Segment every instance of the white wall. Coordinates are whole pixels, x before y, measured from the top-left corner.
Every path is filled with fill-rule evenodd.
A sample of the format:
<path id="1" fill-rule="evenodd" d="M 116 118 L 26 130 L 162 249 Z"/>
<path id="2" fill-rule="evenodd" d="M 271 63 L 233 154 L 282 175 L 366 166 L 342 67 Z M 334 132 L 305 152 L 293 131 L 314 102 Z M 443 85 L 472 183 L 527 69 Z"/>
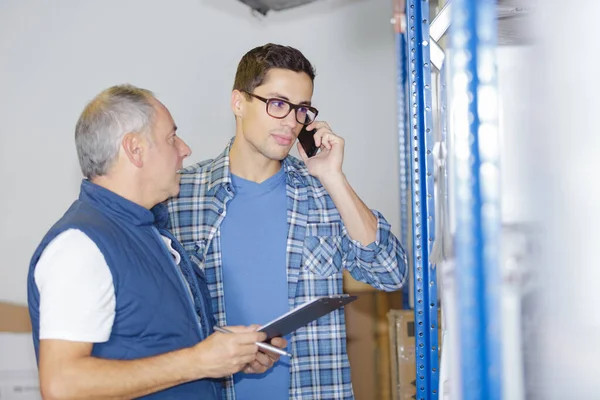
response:
<path id="1" fill-rule="evenodd" d="M 533 305 L 527 317 L 531 322 L 527 356 L 529 398 L 533 400 L 578 399 L 596 399 L 600 390 L 600 381 L 596 375 L 600 351 L 600 292 L 598 288 L 600 269 L 596 252 L 600 242 L 600 190 L 598 175 L 600 168 L 598 122 L 600 79 L 597 68 L 600 62 L 600 51 L 596 40 L 600 3 L 596 0 L 586 0 L 567 3 L 555 0 L 546 2 L 536 13 L 535 26 L 539 41 L 531 67 L 533 74 L 532 87 L 537 96 L 532 104 L 532 141 L 537 146 L 528 148 L 535 179 L 531 183 L 534 199 L 538 205 L 536 216 L 541 221 L 539 251 L 531 276 L 536 277 L 533 295 Z M 578 23 L 564 23 L 576 19 Z"/>
<path id="2" fill-rule="evenodd" d="M 322 0 L 307 6 L 262 18 L 253 17 L 245 5 L 233 0 L 130 0 L 78 1 L 8 0 L 0 2 L 0 174 L 3 192 L 0 198 L 0 208 L 3 212 L 0 233 L 0 300 L 26 303 L 26 277 L 30 256 L 45 232 L 62 214 L 77 195 L 81 177 L 74 147 L 74 125 L 85 103 L 101 90 L 114 84 L 127 82 L 153 90 L 170 109 L 184 138 L 195 152 L 188 163 L 218 155 L 233 132 L 233 120 L 227 103 L 238 59 L 251 48 L 269 41 L 296 46 L 316 65 L 317 73 L 314 103 L 335 131 L 347 139 L 344 170 L 358 193 L 369 206 L 383 212 L 398 234 L 399 216 L 395 95 L 395 56 L 393 31 L 389 21 L 392 9 L 390 0 Z"/>

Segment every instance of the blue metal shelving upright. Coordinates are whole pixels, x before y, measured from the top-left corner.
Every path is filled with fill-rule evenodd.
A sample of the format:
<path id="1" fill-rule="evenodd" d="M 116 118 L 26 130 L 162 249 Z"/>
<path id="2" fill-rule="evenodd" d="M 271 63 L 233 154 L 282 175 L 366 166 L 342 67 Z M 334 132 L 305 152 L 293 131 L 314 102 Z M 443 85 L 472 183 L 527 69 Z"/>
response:
<path id="1" fill-rule="evenodd" d="M 498 323 L 500 319 L 499 304 L 500 277 L 498 269 L 500 230 L 500 206 L 498 154 L 498 123 L 496 53 L 497 30 L 496 15 L 496 0 L 453 0 L 450 33 L 451 102 L 453 117 L 453 150 L 454 187 L 452 191 L 456 213 L 455 254 L 460 343 L 460 370 L 462 399 L 469 400 L 484 399 L 501 400 L 500 333 Z"/>
<path id="2" fill-rule="evenodd" d="M 400 202 L 401 242 L 404 246 L 408 246 L 410 242 L 409 237 L 409 208 L 408 206 L 410 198 L 409 193 L 410 171 L 409 167 L 410 163 L 409 139 L 407 107 L 406 99 L 408 95 L 407 76 L 406 35 L 403 29 L 402 21 L 395 21 L 396 25 L 396 54 L 397 76 L 397 111 L 399 156 Z M 402 301 L 404 310 L 410 308 L 409 299 L 409 286 L 405 285 L 402 289 Z M 399 12 L 396 18 L 403 18 L 404 13 Z"/>
<path id="3" fill-rule="evenodd" d="M 410 177 L 409 168 L 409 159 L 410 155 L 408 143 L 409 139 L 407 129 L 407 112 L 406 99 L 407 95 L 406 46 L 406 38 L 404 32 L 396 32 L 396 39 L 397 80 L 397 104 L 399 151 L 399 167 L 400 189 L 400 208 L 401 230 L 401 240 L 403 244 L 409 243 L 409 227 L 408 204 L 409 198 L 408 194 Z"/>
<path id="4" fill-rule="evenodd" d="M 407 0 L 406 5 L 407 31 L 406 40 L 406 54 L 408 58 L 408 133 L 411 137 L 405 142 L 411 147 L 409 154 L 411 173 L 412 227 L 412 258 L 414 282 L 414 297 L 416 357 L 416 383 L 417 399 L 438 399 L 439 375 L 438 334 L 438 313 L 437 282 L 434 268 L 429 262 L 429 255 L 434 239 L 434 186 L 432 149 L 434 144 L 433 133 L 431 75 L 431 66 L 429 46 L 429 0 Z"/>

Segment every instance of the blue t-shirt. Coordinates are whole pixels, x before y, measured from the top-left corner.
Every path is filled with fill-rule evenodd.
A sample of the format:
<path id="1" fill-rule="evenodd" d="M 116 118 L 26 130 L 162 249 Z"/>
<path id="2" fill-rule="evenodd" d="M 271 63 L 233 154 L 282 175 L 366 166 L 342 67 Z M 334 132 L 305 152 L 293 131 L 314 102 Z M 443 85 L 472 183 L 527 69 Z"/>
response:
<path id="1" fill-rule="evenodd" d="M 257 324 L 264 325 L 289 310 L 286 269 L 286 254 L 288 229 L 287 216 L 286 175 L 281 168 L 276 174 L 260 184 L 232 175 L 235 197 L 227 204 L 227 214 L 221 226 L 221 238 L 225 308 L 228 326 Z M 273 367 L 263 374 L 251 374 L 239 373 L 234 375 L 236 400 L 277 400 L 289 397 L 289 360 L 284 356 Z"/>

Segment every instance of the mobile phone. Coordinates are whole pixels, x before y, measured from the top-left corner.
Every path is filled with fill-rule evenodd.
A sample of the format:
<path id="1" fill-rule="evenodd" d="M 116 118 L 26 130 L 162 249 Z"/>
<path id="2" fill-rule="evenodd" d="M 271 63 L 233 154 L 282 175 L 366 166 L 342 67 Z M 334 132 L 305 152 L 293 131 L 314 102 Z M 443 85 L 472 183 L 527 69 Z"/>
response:
<path id="1" fill-rule="evenodd" d="M 314 156 L 318 152 L 319 148 L 315 145 L 314 136 L 315 130 L 310 130 L 312 131 L 307 130 L 307 125 L 304 125 L 298 136 L 298 139 L 305 152 L 309 158 Z"/>

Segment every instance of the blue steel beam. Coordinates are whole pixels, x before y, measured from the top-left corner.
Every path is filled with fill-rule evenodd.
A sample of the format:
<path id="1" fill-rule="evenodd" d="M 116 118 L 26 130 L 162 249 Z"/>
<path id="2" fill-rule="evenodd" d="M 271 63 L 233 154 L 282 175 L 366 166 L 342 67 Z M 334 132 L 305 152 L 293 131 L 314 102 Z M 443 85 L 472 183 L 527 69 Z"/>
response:
<path id="1" fill-rule="evenodd" d="M 406 9 L 408 33 L 407 42 L 407 53 L 409 60 L 409 113 L 411 142 L 411 173 L 413 237 L 413 263 L 415 294 L 416 385 L 417 399 L 438 399 L 439 376 L 437 280 L 434 268 L 429 262 L 429 256 L 434 239 L 434 197 L 433 156 L 432 151 L 434 142 L 433 133 L 431 80 L 431 67 L 429 47 L 429 2 L 422 0 L 408 0 Z"/>
<path id="2" fill-rule="evenodd" d="M 403 245 L 409 244 L 409 230 L 408 205 L 409 197 L 408 195 L 410 174 L 407 162 L 410 156 L 408 143 L 407 118 L 407 107 L 406 103 L 407 87 L 407 81 L 406 42 L 405 33 L 397 32 L 396 37 L 397 63 L 397 102 L 399 153 L 400 198 L 401 218 L 401 236 Z"/>
<path id="3" fill-rule="evenodd" d="M 396 39 L 397 61 L 397 104 L 398 126 L 399 152 L 400 201 L 401 231 L 402 244 L 407 247 L 409 243 L 409 218 L 408 213 L 409 191 L 410 172 L 409 165 L 409 159 L 411 155 L 409 143 L 409 137 L 410 133 L 408 129 L 407 112 L 408 110 L 406 100 L 408 94 L 407 75 L 406 36 L 404 32 L 396 32 Z M 409 309 L 409 288 L 407 284 L 402 288 L 403 294 L 403 309 Z"/>
<path id="4" fill-rule="evenodd" d="M 460 354 L 462 398 L 466 400 L 484 399 L 501 400 L 501 385 L 499 292 L 501 283 L 499 274 L 500 208 L 499 190 L 497 76 L 495 55 L 497 38 L 496 0 L 454 0 L 452 10 L 452 25 L 450 29 L 452 85 L 451 92 L 452 96 L 455 167 L 455 180 L 456 238 L 455 242 L 457 291 L 460 320 Z"/>

